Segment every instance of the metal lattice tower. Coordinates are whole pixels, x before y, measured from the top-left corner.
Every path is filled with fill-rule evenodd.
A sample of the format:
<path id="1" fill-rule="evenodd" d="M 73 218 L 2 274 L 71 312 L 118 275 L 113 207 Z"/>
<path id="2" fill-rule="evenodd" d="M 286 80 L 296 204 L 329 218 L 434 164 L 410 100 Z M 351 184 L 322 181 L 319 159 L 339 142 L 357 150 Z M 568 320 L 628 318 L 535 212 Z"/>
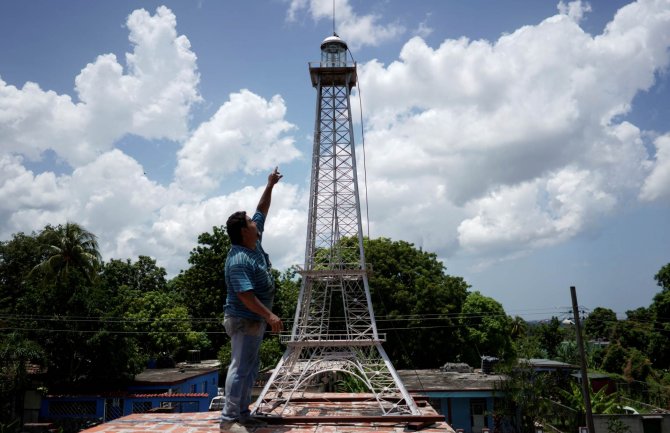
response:
<path id="1" fill-rule="evenodd" d="M 385 336 L 378 333 L 372 307 L 365 260 L 350 102 L 350 94 L 357 81 L 356 63 L 347 60 L 347 44 L 335 34 L 321 42 L 321 62 L 310 62 L 309 67 L 312 84 L 317 89 L 317 95 L 305 261 L 300 292 L 291 336 L 281 340 L 287 344 L 287 349 L 252 409 L 255 414 L 291 415 L 291 400 L 300 398 L 311 380 L 326 372 L 343 372 L 353 375 L 365 383 L 378 404 L 380 415 L 420 415 L 416 404 L 402 383 L 381 344 Z"/>

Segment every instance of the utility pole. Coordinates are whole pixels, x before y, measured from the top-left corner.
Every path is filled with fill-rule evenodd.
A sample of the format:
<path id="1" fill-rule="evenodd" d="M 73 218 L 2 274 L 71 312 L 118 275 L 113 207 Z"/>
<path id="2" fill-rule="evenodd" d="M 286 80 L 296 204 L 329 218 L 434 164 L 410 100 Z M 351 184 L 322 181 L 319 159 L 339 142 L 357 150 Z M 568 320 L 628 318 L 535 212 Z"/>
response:
<path id="1" fill-rule="evenodd" d="M 572 285 L 570 289 L 572 301 L 572 305 L 576 332 L 577 345 L 579 349 L 580 359 L 580 366 L 582 382 L 582 387 L 585 409 L 586 420 L 588 431 L 588 433 L 595 433 L 590 395 L 590 385 L 588 376 L 585 352 L 582 338 L 578 306 L 576 292 L 576 288 Z"/>

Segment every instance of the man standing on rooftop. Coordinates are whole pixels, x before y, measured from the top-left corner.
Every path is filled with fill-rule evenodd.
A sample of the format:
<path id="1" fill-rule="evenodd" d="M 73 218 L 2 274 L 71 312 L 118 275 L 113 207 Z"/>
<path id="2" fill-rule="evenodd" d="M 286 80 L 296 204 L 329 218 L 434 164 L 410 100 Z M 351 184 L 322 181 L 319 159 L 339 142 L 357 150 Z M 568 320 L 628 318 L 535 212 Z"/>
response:
<path id="1" fill-rule="evenodd" d="M 263 422 L 250 416 L 251 391 L 259 370 L 259 350 L 267 324 L 275 334 L 283 330 L 282 320 L 271 311 L 275 292 L 274 282 L 271 273 L 271 263 L 262 246 L 262 237 L 266 217 L 270 207 L 273 188 L 282 177 L 277 168 L 269 174 L 267 185 L 260 199 L 253 217 L 249 218 L 244 211 L 235 212 L 227 219 L 226 228 L 232 244 L 225 265 L 225 279 L 228 291 L 224 313 L 224 327 L 231 340 L 231 360 L 225 384 L 225 403 L 222 412 L 221 431 L 244 432 L 247 426 L 261 426 Z"/>

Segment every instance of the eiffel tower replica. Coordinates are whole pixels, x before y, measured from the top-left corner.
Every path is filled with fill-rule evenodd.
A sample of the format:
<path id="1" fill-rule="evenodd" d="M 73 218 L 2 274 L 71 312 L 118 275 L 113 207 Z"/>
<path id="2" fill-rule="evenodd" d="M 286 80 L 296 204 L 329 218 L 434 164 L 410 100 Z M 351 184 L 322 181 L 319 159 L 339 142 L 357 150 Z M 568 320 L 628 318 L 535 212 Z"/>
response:
<path id="1" fill-rule="evenodd" d="M 337 372 L 341 375 L 352 375 L 368 388 L 367 399 L 376 410 L 372 417 L 393 421 L 422 417 L 414 400 L 405 388 L 382 346 L 385 336 L 378 333 L 372 308 L 364 250 L 350 101 L 350 92 L 357 82 L 356 62 L 347 60 L 348 45 L 335 33 L 321 43 L 321 62 L 310 62 L 309 67 L 312 85 L 316 88 L 317 94 L 305 260 L 304 268 L 300 271 L 302 282 L 291 335 L 281 336 L 287 348 L 251 411 L 255 414 L 290 418 L 305 412 L 296 407 L 297 401 L 303 401 L 307 385 L 327 372 Z"/>

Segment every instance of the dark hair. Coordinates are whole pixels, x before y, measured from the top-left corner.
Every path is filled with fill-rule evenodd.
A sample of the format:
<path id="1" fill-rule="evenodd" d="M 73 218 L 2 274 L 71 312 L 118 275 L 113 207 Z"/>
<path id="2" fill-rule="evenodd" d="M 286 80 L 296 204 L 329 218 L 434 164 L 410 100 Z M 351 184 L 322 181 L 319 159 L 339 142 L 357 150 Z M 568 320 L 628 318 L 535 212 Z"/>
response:
<path id="1" fill-rule="evenodd" d="M 247 227 L 247 216 L 245 211 L 239 211 L 232 214 L 228 219 L 226 223 L 226 229 L 229 237 L 233 245 L 241 245 L 242 239 L 241 229 Z"/>

